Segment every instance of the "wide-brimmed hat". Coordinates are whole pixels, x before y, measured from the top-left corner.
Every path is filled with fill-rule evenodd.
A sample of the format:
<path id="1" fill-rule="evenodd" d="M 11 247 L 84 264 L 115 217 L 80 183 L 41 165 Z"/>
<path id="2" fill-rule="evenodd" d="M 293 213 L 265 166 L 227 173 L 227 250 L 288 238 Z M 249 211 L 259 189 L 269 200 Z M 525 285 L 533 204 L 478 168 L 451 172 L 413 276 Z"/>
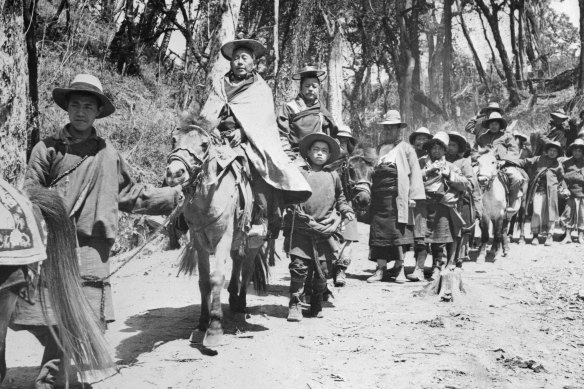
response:
<path id="1" fill-rule="evenodd" d="M 556 147 L 560 156 L 563 152 L 563 150 L 561 144 L 557 141 L 549 141 L 544 145 L 543 150 L 543 152 L 547 152 L 551 147 Z"/>
<path id="2" fill-rule="evenodd" d="M 552 112 L 550 115 L 552 118 L 556 118 L 561 120 L 563 121 L 568 119 L 569 117 L 564 110 L 560 108 Z"/>
<path id="3" fill-rule="evenodd" d="M 488 107 L 484 107 L 480 110 L 480 114 L 484 114 L 487 112 L 485 111 L 498 112 L 503 115 L 504 111 L 497 102 L 489 102 L 487 106 Z"/>
<path id="4" fill-rule="evenodd" d="M 566 154 L 569 156 L 573 155 L 572 154 L 572 152 L 575 148 L 579 148 L 583 150 L 584 152 L 584 139 L 578 138 L 577 138 L 573 143 L 568 146 Z"/>
<path id="5" fill-rule="evenodd" d="M 463 154 L 466 150 L 467 146 L 467 141 L 465 137 L 459 133 L 455 131 L 449 131 L 448 133 L 449 139 L 450 141 L 454 141 L 458 144 L 459 148 L 458 152 Z"/>
<path id="6" fill-rule="evenodd" d="M 401 121 L 401 117 L 399 111 L 395 110 L 389 110 L 383 117 L 379 123 L 378 121 L 378 124 L 385 125 L 389 125 L 396 124 L 400 125 L 400 128 L 404 128 L 408 125 L 406 123 Z"/>
<path id="7" fill-rule="evenodd" d="M 520 138 L 524 141 L 522 142 L 526 142 L 528 141 L 528 137 L 524 134 L 517 131 L 514 131 L 513 134 L 514 137 L 516 138 Z"/>
<path id="8" fill-rule="evenodd" d="M 336 138 L 347 138 L 349 143 L 353 146 L 355 146 L 357 142 L 357 139 L 353 137 L 352 132 L 352 131 L 348 125 L 344 124 L 342 124 L 341 126 L 340 124 L 338 131 L 336 135 Z"/>
<path id="9" fill-rule="evenodd" d="M 492 112 L 487 119 L 483 121 L 482 126 L 485 128 L 489 128 L 490 123 L 494 121 L 498 121 L 499 122 L 501 126 L 501 130 L 504 130 L 507 126 L 507 122 L 502 116 L 499 112 Z"/>
<path id="10" fill-rule="evenodd" d="M 299 145 L 300 155 L 306 158 L 308 154 L 309 149 L 315 142 L 320 141 L 327 143 L 329 147 L 330 155 L 329 159 L 327 162 L 327 164 L 332 162 L 338 159 L 340 155 L 340 148 L 339 144 L 336 140 L 329 136 L 323 133 L 319 132 L 320 133 L 313 133 L 306 136 L 302 139 Z"/>
<path id="11" fill-rule="evenodd" d="M 86 74 L 78 74 L 73 80 L 68 88 L 57 88 L 53 89 L 52 94 L 53 99 L 59 107 L 66 111 L 68 110 L 68 105 L 69 95 L 74 92 L 91 94 L 97 98 L 100 102 L 102 109 L 100 113 L 96 118 L 101 118 L 109 116 L 115 112 L 115 108 L 109 98 L 104 95 L 102 85 L 98 78 L 92 75 Z"/>
<path id="12" fill-rule="evenodd" d="M 435 134 L 432 139 L 431 139 L 427 142 L 424 144 L 424 148 L 428 151 L 435 145 L 438 144 L 444 147 L 445 150 L 448 150 L 448 145 L 450 140 L 449 136 L 446 132 L 442 131 L 440 131 Z"/>
<path id="13" fill-rule="evenodd" d="M 250 39 L 237 39 L 228 42 L 224 44 L 221 48 L 221 52 L 224 58 L 231 61 L 233 56 L 233 52 L 237 49 L 243 47 L 251 51 L 257 59 L 265 55 L 266 51 L 266 47 L 258 41 Z"/>
<path id="14" fill-rule="evenodd" d="M 304 78 L 313 77 L 317 78 L 320 82 L 321 81 L 326 77 L 326 71 L 319 68 L 313 65 L 306 65 L 302 68 L 301 68 L 299 72 L 294 74 L 292 77 L 293 80 L 300 80 Z"/>
<path id="15" fill-rule="evenodd" d="M 421 127 L 419 128 L 410 134 L 409 139 L 409 143 L 412 144 L 413 144 L 417 135 L 425 135 L 430 139 L 433 137 L 428 128 L 424 127 Z"/>

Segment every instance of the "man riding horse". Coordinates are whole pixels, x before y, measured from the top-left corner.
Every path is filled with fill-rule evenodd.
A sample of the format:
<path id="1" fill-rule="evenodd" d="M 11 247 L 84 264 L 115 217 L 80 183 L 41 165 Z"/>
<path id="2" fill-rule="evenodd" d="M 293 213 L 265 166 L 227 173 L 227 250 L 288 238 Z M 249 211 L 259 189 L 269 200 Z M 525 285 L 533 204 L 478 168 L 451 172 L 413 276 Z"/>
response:
<path id="1" fill-rule="evenodd" d="M 216 127 L 222 137 L 228 139 L 232 148 L 240 147 L 250 163 L 255 202 L 255 212 L 254 223 L 248 233 L 249 237 L 266 237 L 270 227 L 279 225 L 279 218 L 275 217 L 277 213 L 277 194 L 282 194 L 284 204 L 295 204 L 305 201 L 312 194 L 309 185 L 284 151 L 278 135 L 272 92 L 266 83 L 256 70 L 256 61 L 265 54 L 266 50 L 262 44 L 254 40 L 241 39 L 225 43 L 221 49 L 222 56 L 230 61 L 230 71 L 222 77 L 218 86 L 213 89 L 210 99 L 219 100 L 222 106 L 219 116 L 219 122 Z"/>

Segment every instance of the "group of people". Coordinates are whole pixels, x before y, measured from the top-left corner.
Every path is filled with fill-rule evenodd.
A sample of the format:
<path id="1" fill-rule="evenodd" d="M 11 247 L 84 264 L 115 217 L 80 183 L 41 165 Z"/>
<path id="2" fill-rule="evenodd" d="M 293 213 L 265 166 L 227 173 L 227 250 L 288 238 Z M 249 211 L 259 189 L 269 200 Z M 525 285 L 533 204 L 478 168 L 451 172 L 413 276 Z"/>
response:
<path id="1" fill-rule="evenodd" d="M 377 271 L 367 282 L 377 282 L 397 277 L 402 269 L 405 250 L 413 246 L 416 260 L 415 271 L 407 276 L 412 282 L 424 280 L 424 263 L 429 251 L 433 257 L 435 279 L 445 262 L 461 264 L 461 248 L 470 237 L 469 227 L 482 213 L 481 193 L 472 165 L 473 154 L 493 150 L 510 181 L 509 213 L 518 212 L 524 195 L 531 190 L 525 185 L 528 176 L 534 186 L 532 228 L 535 234 L 545 236 L 559 219 L 569 232 L 578 231 L 580 241 L 584 243 L 584 141 L 563 127 L 568 116 L 559 112 L 552 113 L 551 131 L 532 137 L 531 150 L 525 146 L 527 139 L 519 134 L 509 134 L 500 107 L 492 103 L 467 125 L 466 131 L 475 135 L 475 145 L 471 146 L 462 134 L 454 131 L 432 133 L 424 127 L 414 131 L 407 142 L 402 139 L 405 125 L 397 111 L 388 111 L 379 123 L 383 128 L 370 184 L 370 259 L 377 263 Z M 332 278 L 337 286 L 345 285 L 345 272 L 350 263 L 352 243 L 358 239 L 356 218 L 342 176 L 357 142 L 348 126 L 338 125 L 319 99 L 321 83 L 327 72 L 307 65 L 292 77 L 300 82 L 298 96 L 275 110 L 271 90 L 256 70 L 256 61 L 267 51 L 258 41 L 236 40 L 224 44 L 220 52 L 230 63 L 230 71 L 222 78 L 217 96 L 222 103 L 215 128 L 226 141 L 246 155 L 250 165 L 255 203 L 253 222 L 248 227 L 248 236 L 274 237 L 277 229 L 283 226 L 286 252 L 290 258 L 290 293 L 288 321 L 300 321 L 305 315 L 322 318 L 322 302 L 327 290 L 327 280 Z M 69 123 L 33 148 L 27 172 L 25 187 L 39 185 L 52 188 L 61 195 L 76 225 L 84 290 L 104 326 L 114 318 L 110 284 L 91 282 L 109 275 L 109 253 L 117 233 L 119 211 L 167 215 L 182 200 L 181 186 L 159 188 L 134 182 L 124 159 L 94 126 L 95 120 L 113 114 L 115 108 L 95 76 L 80 74 L 65 88 L 57 88 L 52 92 L 55 103 L 68 113 Z M 46 347 L 41 364 L 51 367 L 43 369 L 37 380 L 37 388 L 51 388 L 56 372 L 55 361 L 62 357 L 58 343 L 52 337 L 40 305 L 24 303 L 15 297 L 12 303 L 18 306 L 11 326 L 33 332 Z M 17 293 L 28 281 L 25 268 L 9 275 L 10 283 L 1 284 L 0 289 Z M 560 218 L 558 194 L 569 194 L 564 213 Z M 387 263 L 394 260 L 394 266 L 388 270 Z"/>

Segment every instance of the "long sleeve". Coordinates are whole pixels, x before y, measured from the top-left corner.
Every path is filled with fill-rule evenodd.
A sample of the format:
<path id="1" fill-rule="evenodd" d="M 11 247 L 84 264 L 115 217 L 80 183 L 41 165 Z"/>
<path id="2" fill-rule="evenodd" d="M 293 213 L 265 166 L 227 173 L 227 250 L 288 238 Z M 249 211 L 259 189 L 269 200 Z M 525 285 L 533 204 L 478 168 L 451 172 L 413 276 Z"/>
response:
<path id="1" fill-rule="evenodd" d="M 405 152 L 407 160 L 410 170 L 410 183 L 408 199 L 411 200 L 421 200 L 426 198 L 422 171 L 420 167 L 420 163 L 418 159 L 414 149 L 410 145 L 406 145 L 410 147 L 405 147 Z"/>
<path id="2" fill-rule="evenodd" d="M 287 104 L 283 104 L 278 108 L 277 113 L 276 120 L 278 127 L 280 140 L 283 151 L 291 158 L 296 158 L 292 150 L 290 139 L 290 126 L 289 117 L 291 112 L 289 107 Z"/>
<path id="3" fill-rule="evenodd" d="M 470 181 L 461 173 L 460 169 L 453 165 L 454 164 L 450 164 L 450 169 L 449 174 L 447 178 L 448 183 L 454 188 L 459 191 L 463 192 L 471 188 Z"/>
<path id="4" fill-rule="evenodd" d="M 465 126 L 465 131 L 468 133 L 475 135 L 476 133 L 476 128 L 478 121 L 478 117 L 475 116 L 470 119 Z"/>
<path id="5" fill-rule="evenodd" d="M 24 188 L 38 186 L 48 187 L 50 184 L 49 180 L 52 156 L 50 151 L 43 140 L 35 145 L 31 153 L 25 176 Z"/>
<path id="6" fill-rule="evenodd" d="M 129 166 L 120 155 L 118 171 L 119 189 L 119 209 L 124 212 L 144 214 L 157 215 L 169 214 L 177 204 L 181 192 L 180 187 L 169 187 L 157 188 L 148 184 L 135 183 L 130 176 Z"/>
<path id="7" fill-rule="evenodd" d="M 335 192 L 336 205 L 336 209 L 342 214 L 343 218 L 346 218 L 346 215 L 350 213 L 354 213 L 352 208 L 348 203 L 342 188 L 342 184 L 339 176 L 336 171 L 332 173 L 334 178 Z"/>

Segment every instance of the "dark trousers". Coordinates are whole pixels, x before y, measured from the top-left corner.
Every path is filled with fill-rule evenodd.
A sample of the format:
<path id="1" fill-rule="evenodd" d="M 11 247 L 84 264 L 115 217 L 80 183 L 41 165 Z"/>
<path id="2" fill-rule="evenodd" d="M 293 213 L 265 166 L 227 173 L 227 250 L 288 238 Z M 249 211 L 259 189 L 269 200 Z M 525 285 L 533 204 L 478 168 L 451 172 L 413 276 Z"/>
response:
<path id="1" fill-rule="evenodd" d="M 326 279 L 328 276 L 328 266 L 326 260 L 318 261 L 321 272 L 324 277 L 321 278 L 317 269 L 315 261 L 312 259 L 305 259 L 291 254 L 291 262 L 289 266 L 291 278 L 290 289 L 290 293 L 291 297 L 290 301 L 290 305 L 299 303 L 303 294 L 310 291 L 311 296 L 318 296 L 322 299 L 322 295 L 326 288 Z M 305 283 L 308 290 L 305 291 Z"/>
<path id="2" fill-rule="evenodd" d="M 253 224 L 260 224 L 267 223 L 269 231 L 275 231 L 279 229 L 281 223 L 280 202 L 279 200 L 281 196 L 278 190 L 269 185 L 252 166 L 252 178 L 251 183 L 254 196 Z"/>

